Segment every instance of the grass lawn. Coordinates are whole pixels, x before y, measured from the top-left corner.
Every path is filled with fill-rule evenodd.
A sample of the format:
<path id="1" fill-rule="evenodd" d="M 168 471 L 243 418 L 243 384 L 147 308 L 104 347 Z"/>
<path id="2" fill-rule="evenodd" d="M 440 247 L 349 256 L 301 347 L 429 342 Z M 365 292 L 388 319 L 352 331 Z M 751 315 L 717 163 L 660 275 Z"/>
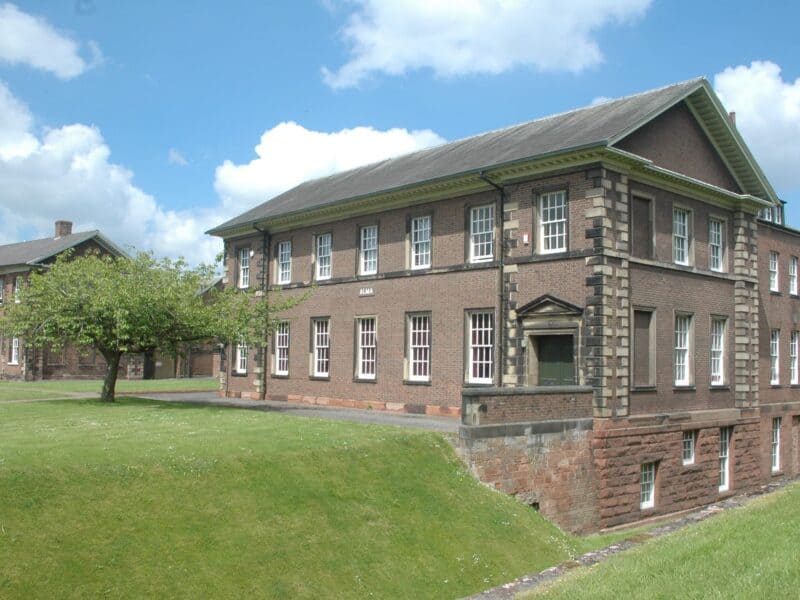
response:
<path id="1" fill-rule="evenodd" d="M 514 500 L 486 488 L 468 475 L 445 440 L 439 434 L 256 412 L 125 399 L 109 406 L 94 400 L 0 404 L 0 598 L 104 597 L 456 598 L 555 564 L 589 548 L 609 544 L 611 537 L 572 538 Z"/>
<path id="2" fill-rule="evenodd" d="M 800 484 L 796 483 L 782 491 L 754 501 L 748 506 L 730 511 L 666 537 L 657 539 L 591 568 L 578 570 L 541 591 L 522 596 L 529 600 L 556 599 L 683 598 L 798 598 L 800 591 Z"/>
<path id="3" fill-rule="evenodd" d="M 50 380 L 46 381 L 25 382 L 17 381 L 0 381 L 0 401 L 51 398 L 58 398 L 61 394 L 78 393 L 95 393 L 99 395 L 102 388 L 102 380 Z M 116 393 L 139 392 L 200 391 L 216 391 L 219 385 L 217 378 L 197 378 L 162 379 L 154 380 L 132 380 L 118 379 L 116 386 Z"/>

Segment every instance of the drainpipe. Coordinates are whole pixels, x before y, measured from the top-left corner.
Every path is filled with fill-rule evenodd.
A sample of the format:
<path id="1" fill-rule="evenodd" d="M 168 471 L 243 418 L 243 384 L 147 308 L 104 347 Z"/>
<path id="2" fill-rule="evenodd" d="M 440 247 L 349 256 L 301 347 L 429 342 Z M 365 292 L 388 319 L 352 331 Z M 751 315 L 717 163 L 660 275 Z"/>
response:
<path id="1" fill-rule="evenodd" d="M 254 224 L 254 229 L 262 234 L 261 271 L 261 290 L 263 294 L 263 301 L 268 303 L 268 274 L 270 237 L 268 231 L 260 228 Z M 259 399 L 266 399 L 267 365 L 267 340 L 265 339 L 260 349 L 261 357 L 260 364 L 262 371 L 260 378 L 261 380 L 261 389 L 259 393 Z"/>
<path id="2" fill-rule="evenodd" d="M 505 245 L 504 230 L 503 226 L 504 222 L 505 190 L 503 186 L 496 183 L 487 176 L 483 170 L 479 174 L 479 178 L 498 190 L 500 195 L 499 210 L 496 219 L 498 225 L 500 242 L 499 243 L 498 288 L 499 286 L 498 299 L 500 308 L 499 347 L 499 362 L 497 382 L 497 387 L 502 387 L 505 364 L 506 352 L 505 344 L 506 302 L 504 280 L 504 263 Z"/>

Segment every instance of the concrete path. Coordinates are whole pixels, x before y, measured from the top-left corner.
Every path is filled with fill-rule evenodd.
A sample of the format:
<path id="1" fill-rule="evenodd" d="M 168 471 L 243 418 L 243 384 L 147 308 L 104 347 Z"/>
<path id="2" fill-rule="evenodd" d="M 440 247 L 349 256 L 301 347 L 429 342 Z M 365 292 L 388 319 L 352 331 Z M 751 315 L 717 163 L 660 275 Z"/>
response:
<path id="1" fill-rule="evenodd" d="M 456 418 L 447 418 L 422 415 L 330 407 L 284 402 L 228 398 L 220 398 L 216 392 L 196 392 L 182 393 L 118 393 L 117 397 L 127 395 L 156 400 L 199 405 L 227 407 L 274 412 L 299 416 L 348 421 L 361 423 L 415 428 L 443 432 L 457 432 L 460 421 Z"/>

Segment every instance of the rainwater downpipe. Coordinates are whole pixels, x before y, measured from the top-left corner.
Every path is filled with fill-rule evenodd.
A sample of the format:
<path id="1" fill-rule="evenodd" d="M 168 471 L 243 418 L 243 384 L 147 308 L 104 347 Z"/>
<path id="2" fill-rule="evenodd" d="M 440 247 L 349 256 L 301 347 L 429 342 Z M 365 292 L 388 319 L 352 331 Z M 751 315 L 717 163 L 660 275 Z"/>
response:
<path id="1" fill-rule="evenodd" d="M 268 302 L 268 273 L 270 240 L 270 236 L 267 229 L 261 229 L 254 223 L 253 228 L 262 234 L 261 265 L 261 290 L 263 294 L 263 302 Z M 261 366 L 262 370 L 261 377 L 261 386 L 260 399 L 266 399 L 267 367 L 267 335 L 265 331 L 265 339 L 260 349 L 261 355 Z"/>
<path id="2" fill-rule="evenodd" d="M 503 376 L 505 365 L 506 352 L 505 343 L 505 332 L 506 314 L 505 303 L 504 266 L 505 241 L 503 228 L 505 209 L 505 191 L 504 187 L 491 180 L 482 170 L 479 174 L 479 178 L 498 190 L 500 195 L 499 210 L 496 218 L 497 226 L 499 231 L 498 272 L 498 293 L 500 320 L 499 335 L 499 357 L 497 371 L 497 387 L 503 387 Z"/>

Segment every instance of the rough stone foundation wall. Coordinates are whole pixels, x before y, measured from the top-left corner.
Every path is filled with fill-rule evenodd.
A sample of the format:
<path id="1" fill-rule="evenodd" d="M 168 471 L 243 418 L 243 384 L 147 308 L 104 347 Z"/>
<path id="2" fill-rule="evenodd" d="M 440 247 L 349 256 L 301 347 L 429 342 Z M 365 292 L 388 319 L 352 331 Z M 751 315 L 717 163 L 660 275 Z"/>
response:
<path id="1" fill-rule="evenodd" d="M 737 419 L 733 416 L 723 420 L 649 425 L 630 422 L 604 424 L 596 422 L 593 446 L 598 485 L 597 496 L 599 527 L 604 528 L 632 522 L 654 516 L 668 514 L 712 503 L 727 495 L 748 490 L 760 484 L 760 445 L 759 422 L 757 418 Z M 734 426 L 730 450 L 730 484 L 728 492 L 719 492 L 719 468 L 720 426 Z M 656 462 L 655 507 L 648 509 L 640 509 L 641 465 L 649 462 Z M 684 465 L 682 458 L 683 431 L 697 431 L 694 464 Z"/>
<path id="2" fill-rule="evenodd" d="M 527 425 L 482 427 L 462 427 L 456 449 L 474 476 L 504 493 L 513 495 L 526 504 L 537 507 L 543 515 L 565 529 L 578 533 L 597 530 L 596 489 L 592 444 L 591 419 L 577 422 L 541 423 Z"/>

